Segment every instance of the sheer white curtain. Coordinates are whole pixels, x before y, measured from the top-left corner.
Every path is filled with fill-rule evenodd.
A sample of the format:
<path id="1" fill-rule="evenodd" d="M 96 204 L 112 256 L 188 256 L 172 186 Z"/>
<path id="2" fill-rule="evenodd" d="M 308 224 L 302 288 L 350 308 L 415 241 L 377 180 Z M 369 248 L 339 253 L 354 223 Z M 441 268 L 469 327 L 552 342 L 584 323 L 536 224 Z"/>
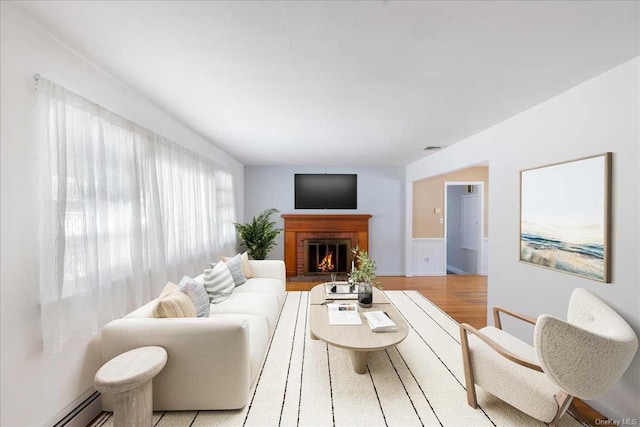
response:
<path id="1" fill-rule="evenodd" d="M 198 275 L 208 263 L 235 249 L 235 207 L 231 174 L 217 167 L 213 162 L 102 108 L 41 77 L 38 83 L 38 96 L 41 119 L 41 194 L 40 261 L 39 269 L 43 340 L 46 351 L 58 351 L 70 337 L 93 335 L 108 321 L 120 317 L 150 300 L 167 280 L 177 280 L 184 274 Z"/>
<path id="2" fill-rule="evenodd" d="M 194 275 L 202 273 L 203 268 L 222 254 L 235 251 L 235 207 L 231 174 L 225 171 L 217 170 L 209 160 L 198 156 L 185 149 L 156 136 L 156 140 L 161 142 L 156 144 L 156 172 L 159 184 L 158 192 L 163 222 L 163 229 L 167 252 L 167 269 L 169 277 L 180 277 L 185 274 Z M 233 232 L 229 234 L 229 226 Z"/>

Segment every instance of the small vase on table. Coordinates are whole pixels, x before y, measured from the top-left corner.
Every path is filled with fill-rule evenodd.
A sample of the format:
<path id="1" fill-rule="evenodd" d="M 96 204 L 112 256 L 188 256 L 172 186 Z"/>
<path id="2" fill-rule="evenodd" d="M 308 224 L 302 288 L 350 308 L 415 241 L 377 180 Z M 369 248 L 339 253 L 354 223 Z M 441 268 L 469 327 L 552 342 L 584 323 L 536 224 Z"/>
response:
<path id="1" fill-rule="evenodd" d="M 368 308 L 372 306 L 372 301 L 373 297 L 372 292 L 372 285 L 369 283 L 358 283 L 358 302 L 360 306 L 364 308 Z"/>

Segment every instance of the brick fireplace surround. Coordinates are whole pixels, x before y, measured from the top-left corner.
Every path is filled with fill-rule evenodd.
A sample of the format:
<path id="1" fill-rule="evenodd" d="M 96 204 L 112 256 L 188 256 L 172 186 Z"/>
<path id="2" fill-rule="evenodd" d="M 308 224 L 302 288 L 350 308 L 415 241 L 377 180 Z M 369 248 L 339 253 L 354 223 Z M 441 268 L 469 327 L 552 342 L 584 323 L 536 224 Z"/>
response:
<path id="1" fill-rule="evenodd" d="M 357 246 L 363 250 L 368 251 L 368 230 L 369 220 L 372 216 L 367 214 L 357 215 L 333 215 L 283 214 L 284 224 L 284 255 L 287 278 L 304 274 L 304 240 L 312 238 L 332 238 L 351 239 L 351 247 Z"/>

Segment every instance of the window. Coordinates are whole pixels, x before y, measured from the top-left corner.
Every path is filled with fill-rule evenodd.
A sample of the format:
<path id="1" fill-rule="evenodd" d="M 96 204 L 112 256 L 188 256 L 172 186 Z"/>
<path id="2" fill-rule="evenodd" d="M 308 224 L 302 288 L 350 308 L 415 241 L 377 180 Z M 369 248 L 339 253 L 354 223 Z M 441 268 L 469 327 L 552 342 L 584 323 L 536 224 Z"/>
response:
<path id="1" fill-rule="evenodd" d="M 44 191 L 42 196 L 40 277 L 43 334 L 47 350 L 58 349 L 70 336 L 97 332 L 103 324 L 144 304 L 169 280 L 179 281 L 183 274 L 196 275 L 209 263 L 227 251 L 235 250 L 235 206 L 232 175 L 207 158 L 200 156 L 165 138 L 139 126 L 44 79 L 39 80 L 39 101 L 43 121 L 42 152 L 44 156 L 41 171 Z"/>

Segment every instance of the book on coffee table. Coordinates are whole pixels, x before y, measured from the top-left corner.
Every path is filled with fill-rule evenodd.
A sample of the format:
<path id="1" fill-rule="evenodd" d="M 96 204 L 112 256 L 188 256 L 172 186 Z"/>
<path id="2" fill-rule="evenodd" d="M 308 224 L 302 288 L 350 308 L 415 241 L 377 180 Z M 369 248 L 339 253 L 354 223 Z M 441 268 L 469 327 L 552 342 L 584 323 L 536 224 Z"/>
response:
<path id="1" fill-rule="evenodd" d="M 354 303 L 343 303 L 341 304 L 327 304 L 329 324 L 332 325 L 361 325 L 362 321 L 358 312 L 358 305 Z"/>
<path id="2" fill-rule="evenodd" d="M 396 324 L 384 311 L 371 311 L 363 313 L 373 332 L 389 332 L 399 330 Z"/>
<path id="3" fill-rule="evenodd" d="M 325 299 L 341 300 L 346 299 L 358 299 L 358 285 L 354 285 L 352 293 L 351 288 L 348 282 L 336 282 L 334 283 L 327 283 L 324 285 L 325 293 Z"/>

